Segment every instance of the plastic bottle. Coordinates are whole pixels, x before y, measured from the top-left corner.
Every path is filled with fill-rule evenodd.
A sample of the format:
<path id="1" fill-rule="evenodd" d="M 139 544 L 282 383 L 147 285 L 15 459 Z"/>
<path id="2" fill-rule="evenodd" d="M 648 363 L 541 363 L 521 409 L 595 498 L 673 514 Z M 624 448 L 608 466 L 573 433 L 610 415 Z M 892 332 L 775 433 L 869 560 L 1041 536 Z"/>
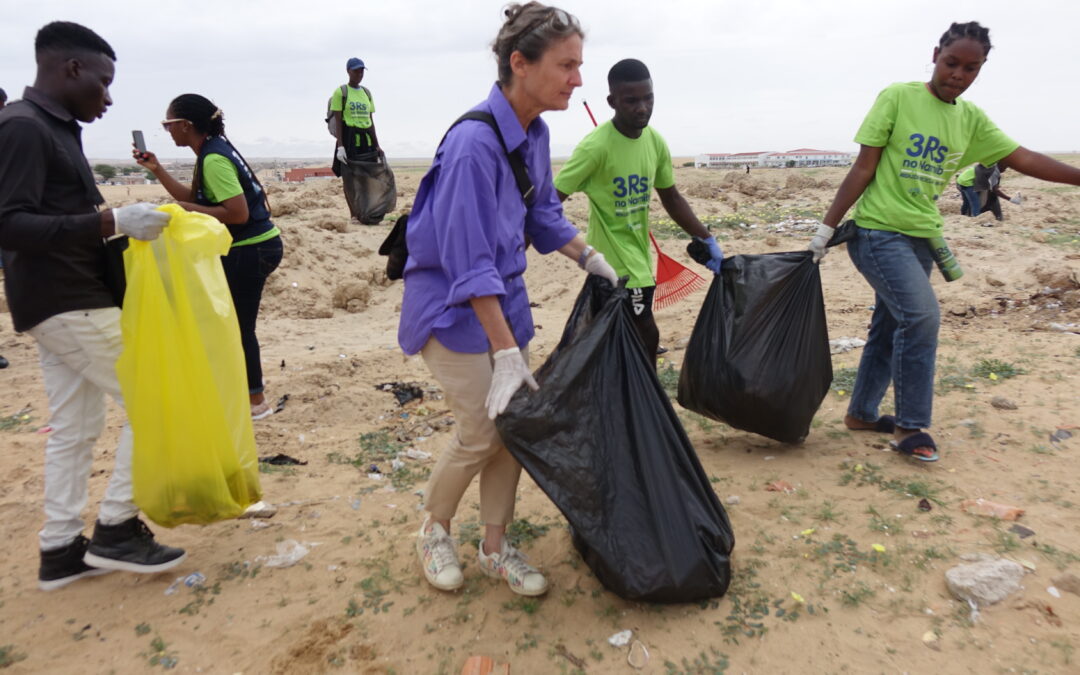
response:
<path id="1" fill-rule="evenodd" d="M 933 237 L 928 239 L 928 243 L 931 249 L 932 255 L 941 273 L 947 282 L 954 281 L 962 277 L 964 273 L 962 268 L 948 247 L 944 237 Z"/>

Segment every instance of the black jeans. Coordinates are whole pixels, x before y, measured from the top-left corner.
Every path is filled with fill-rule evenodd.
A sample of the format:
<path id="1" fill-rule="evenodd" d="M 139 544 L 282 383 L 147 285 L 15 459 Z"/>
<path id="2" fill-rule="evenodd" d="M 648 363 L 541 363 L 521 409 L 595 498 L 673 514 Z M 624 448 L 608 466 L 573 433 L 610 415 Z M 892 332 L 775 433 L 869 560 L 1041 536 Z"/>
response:
<path id="1" fill-rule="evenodd" d="M 266 279 L 277 268 L 283 257 L 283 246 L 280 236 L 266 241 L 232 248 L 227 256 L 221 259 L 236 311 L 244 354 L 250 395 L 263 392 L 262 374 L 259 345 L 256 334 L 256 320 Z"/>

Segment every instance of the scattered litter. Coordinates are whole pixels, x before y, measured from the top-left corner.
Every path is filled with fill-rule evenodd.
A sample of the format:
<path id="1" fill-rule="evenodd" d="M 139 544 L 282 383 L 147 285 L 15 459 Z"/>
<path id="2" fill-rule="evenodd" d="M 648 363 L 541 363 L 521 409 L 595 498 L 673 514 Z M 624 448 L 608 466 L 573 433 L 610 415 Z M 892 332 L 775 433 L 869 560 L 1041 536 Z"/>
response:
<path id="1" fill-rule="evenodd" d="M 389 509 L 396 509 L 397 507 L 397 505 L 396 504 L 388 503 L 384 505 L 384 506 Z"/>
<path id="2" fill-rule="evenodd" d="M 1061 598 L 1061 593 L 1055 586 L 1050 586 L 1046 588 L 1047 593 L 1056 598 Z"/>
<path id="3" fill-rule="evenodd" d="M 932 534 L 929 530 L 915 530 L 911 532 L 912 536 L 916 538 L 925 539 L 930 538 Z"/>
<path id="4" fill-rule="evenodd" d="M 36 433 L 41 434 L 45 434 L 49 433 L 53 430 L 51 426 L 43 426 L 36 430 Z"/>
<path id="5" fill-rule="evenodd" d="M 805 604 L 805 599 L 799 594 L 793 591 L 790 594 L 794 601 L 800 604 Z"/>
<path id="6" fill-rule="evenodd" d="M 624 647 L 629 644 L 633 634 L 631 630 L 623 630 L 609 637 L 608 640 L 609 644 L 615 647 Z"/>
<path id="7" fill-rule="evenodd" d="M 1013 524 L 1009 529 L 1009 531 L 1018 535 L 1020 539 L 1025 539 L 1034 535 L 1035 531 L 1019 524 Z"/>
<path id="8" fill-rule="evenodd" d="M 249 506 L 238 518 L 271 518 L 278 512 L 276 507 L 261 500 Z"/>
<path id="9" fill-rule="evenodd" d="M 480 655 L 473 655 L 468 657 L 461 671 L 461 675 L 509 675 L 510 671 L 510 666 L 506 663 L 497 664 L 492 657 Z"/>
<path id="10" fill-rule="evenodd" d="M 397 472 L 405 467 L 405 462 L 399 459 L 394 458 L 391 462 L 391 472 Z"/>
<path id="11" fill-rule="evenodd" d="M 376 473 L 372 472 L 367 474 L 367 478 L 374 480 L 380 480 L 380 482 L 383 478 L 383 475 L 380 473 Z"/>
<path id="12" fill-rule="evenodd" d="M 206 576 L 199 572 L 195 572 L 183 578 L 184 585 L 191 588 L 203 585 L 206 580 Z"/>
<path id="13" fill-rule="evenodd" d="M 639 670 L 645 668 L 649 661 L 649 653 L 645 645 L 639 640 L 634 639 L 628 654 L 627 661 L 630 666 Z"/>
<path id="14" fill-rule="evenodd" d="M 766 484 L 765 491 L 780 492 L 787 494 L 796 492 L 795 487 L 785 480 L 777 480 Z"/>
<path id="15" fill-rule="evenodd" d="M 775 456 L 766 456 L 762 459 L 765 461 L 770 461 L 775 460 Z"/>
<path id="16" fill-rule="evenodd" d="M 291 286 L 294 288 L 298 288 L 299 286 L 300 285 L 296 282 L 292 282 Z"/>
<path id="17" fill-rule="evenodd" d="M 1071 432 L 1065 429 L 1059 428 L 1049 436 L 1050 442 L 1055 443 L 1059 443 L 1064 441 L 1072 437 L 1074 435 Z"/>
<path id="18" fill-rule="evenodd" d="M 918 503 L 919 510 L 928 512 L 932 510 L 932 505 L 928 499 L 922 498 Z"/>
<path id="19" fill-rule="evenodd" d="M 961 509 L 966 512 L 975 515 L 980 515 L 998 518 L 1004 520 L 1015 521 L 1024 514 L 1024 509 L 1008 505 L 993 502 L 979 498 L 974 500 L 964 500 L 960 505 Z"/>
<path id="20" fill-rule="evenodd" d="M 404 456 L 410 459 L 417 460 L 426 460 L 431 458 L 431 453 L 410 447 L 404 452 Z"/>
<path id="21" fill-rule="evenodd" d="M 886 550 L 885 546 L 881 544 L 877 543 L 873 544 L 872 543 L 872 548 L 875 552 L 880 553 L 884 553 Z"/>
<path id="22" fill-rule="evenodd" d="M 1036 573 L 1036 564 L 1030 560 L 1024 559 L 1017 559 L 1017 561 L 1020 565 L 1026 569 L 1026 573 Z"/>
<path id="23" fill-rule="evenodd" d="M 308 461 L 301 461 L 289 455 L 283 453 L 279 453 L 269 457 L 261 457 L 257 460 L 261 463 L 273 465 L 307 465 Z"/>
<path id="24" fill-rule="evenodd" d="M 265 556 L 257 556 L 256 561 L 262 563 L 265 567 L 278 568 L 284 568 L 293 566 L 310 553 L 311 548 L 319 544 L 313 543 L 309 543 L 303 544 L 294 540 L 290 539 L 277 543 L 276 548 L 276 554 Z"/>
<path id="25" fill-rule="evenodd" d="M 834 355 L 848 352 L 865 346 L 866 341 L 859 338 L 846 338 L 829 339 L 830 353 Z"/>
<path id="26" fill-rule="evenodd" d="M 726 505 L 739 505 L 741 501 L 740 497 L 736 495 L 730 495 L 725 500 Z"/>
<path id="27" fill-rule="evenodd" d="M 361 506 L 361 499 L 359 498 L 355 498 L 351 503 L 351 508 L 354 510 L 359 510 Z"/>
<path id="28" fill-rule="evenodd" d="M 967 598 L 967 602 L 970 608 L 969 621 L 971 624 L 975 624 L 979 618 L 979 608 L 977 603 L 970 598 Z"/>
<path id="29" fill-rule="evenodd" d="M 390 382 L 375 385 L 376 390 L 392 392 L 397 400 L 399 405 L 403 406 L 407 403 L 414 400 L 423 400 L 424 394 L 424 390 L 418 383 Z"/>
<path id="30" fill-rule="evenodd" d="M 252 529 L 264 529 L 270 527 L 271 524 L 265 521 L 261 520 L 252 520 L 251 525 Z"/>
<path id="31" fill-rule="evenodd" d="M 286 393 L 278 399 L 275 405 L 274 410 L 275 414 L 282 412 L 290 398 L 290 394 Z M 281 368 L 284 369 L 285 367 L 285 363 L 283 359 Z"/>
<path id="32" fill-rule="evenodd" d="M 369 473 L 381 473 L 381 471 L 377 465 L 375 464 L 371 464 L 368 469 Z"/>

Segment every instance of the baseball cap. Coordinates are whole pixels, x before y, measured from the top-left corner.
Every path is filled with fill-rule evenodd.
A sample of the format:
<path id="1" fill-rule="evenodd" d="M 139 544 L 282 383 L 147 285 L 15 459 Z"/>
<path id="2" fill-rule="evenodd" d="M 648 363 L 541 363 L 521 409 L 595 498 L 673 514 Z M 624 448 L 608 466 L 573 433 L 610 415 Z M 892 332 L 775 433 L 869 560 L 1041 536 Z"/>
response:
<path id="1" fill-rule="evenodd" d="M 366 67 L 363 60 L 356 57 L 351 57 L 347 62 L 347 70 L 365 69 Z"/>

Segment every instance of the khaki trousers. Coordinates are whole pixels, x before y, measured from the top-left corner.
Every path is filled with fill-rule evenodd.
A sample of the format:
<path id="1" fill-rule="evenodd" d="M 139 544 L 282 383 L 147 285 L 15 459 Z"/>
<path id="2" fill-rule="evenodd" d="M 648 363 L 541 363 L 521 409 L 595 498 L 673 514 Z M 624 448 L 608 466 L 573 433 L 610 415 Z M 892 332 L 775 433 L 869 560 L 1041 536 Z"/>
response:
<path id="1" fill-rule="evenodd" d="M 480 475 L 480 503 L 481 519 L 485 525 L 507 525 L 512 521 L 521 466 L 506 449 L 492 420 L 488 418 L 485 402 L 492 378 L 492 359 L 489 353 L 473 354 L 450 351 L 432 336 L 421 351 L 421 355 L 429 369 L 444 391 L 448 405 L 455 418 L 455 430 L 449 445 L 440 455 L 425 491 L 426 508 L 436 520 L 449 520 L 455 515 L 459 502 L 476 474 Z M 522 349 L 522 355 L 528 363 L 527 349 Z"/>

